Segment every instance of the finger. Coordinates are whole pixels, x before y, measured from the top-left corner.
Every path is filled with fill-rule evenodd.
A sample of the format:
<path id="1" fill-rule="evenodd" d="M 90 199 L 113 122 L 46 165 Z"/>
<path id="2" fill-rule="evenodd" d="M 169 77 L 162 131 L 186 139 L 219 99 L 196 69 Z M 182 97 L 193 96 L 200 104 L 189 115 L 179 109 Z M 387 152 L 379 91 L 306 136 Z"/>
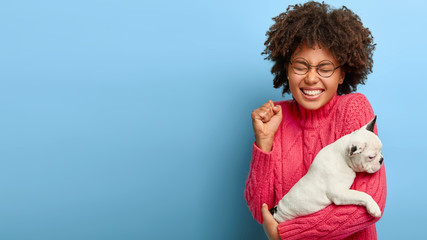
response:
<path id="1" fill-rule="evenodd" d="M 272 109 L 269 105 L 265 105 L 267 106 L 263 106 L 257 111 L 259 116 L 259 120 L 260 118 L 264 123 L 269 121 L 274 114 L 273 110 Z"/>
<path id="2" fill-rule="evenodd" d="M 269 121 L 275 115 L 274 108 L 274 102 L 271 100 L 270 100 L 264 104 L 259 108 L 253 111 L 252 114 L 252 118 L 254 119 L 258 119 L 265 123 Z"/>
<path id="3" fill-rule="evenodd" d="M 263 227 L 266 234 L 269 239 L 280 239 L 277 228 L 278 223 L 277 223 L 272 215 L 268 209 L 268 205 L 264 203 L 262 206 L 262 210 L 261 208 L 263 219 Z"/>
<path id="4" fill-rule="evenodd" d="M 259 109 L 255 109 L 252 113 L 252 119 L 256 120 L 260 120 L 264 118 L 264 110 L 263 112 L 262 108 L 257 108 Z"/>
<path id="5" fill-rule="evenodd" d="M 280 105 L 277 105 L 273 107 L 273 110 L 275 114 L 279 114 L 277 113 L 281 112 L 281 110 L 282 110 Z"/>
<path id="6" fill-rule="evenodd" d="M 265 220 L 263 221 L 270 221 L 273 217 L 270 212 L 268 208 L 268 205 L 264 203 L 262 206 L 261 210 L 263 219 Z"/>
<path id="7" fill-rule="evenodd" d="M 269 100 L 268 103 L 270 108 L 274 113 L 275 103 L 271 100 Z"/>
<path id="8" fill-rule="evenodd" d="M 268 206 L 265 202 L 262 206 L 261 211 L 263 217 L 265 217 L 266 213 L 265 209 L 268 209 Z"/>
<path id="9" fill-rule="evenodd" d="M 274 115 L 274 111 L 272 109 L 268 109 L 266 110 L 261 113 L 262 115 L 262 116 L 261 120 L 265 123 L 269 122 L 270 120 Z"/>
<path id="10" fill-rule="evenodd" d="M 275 106 L 273 101 L 271 100 L 269 100 L 265 105 L 264 103 L 263 109 L 265 109 L 267 117 L 270 118 L 275 115 L 274 110 L 274 106 Z"/>

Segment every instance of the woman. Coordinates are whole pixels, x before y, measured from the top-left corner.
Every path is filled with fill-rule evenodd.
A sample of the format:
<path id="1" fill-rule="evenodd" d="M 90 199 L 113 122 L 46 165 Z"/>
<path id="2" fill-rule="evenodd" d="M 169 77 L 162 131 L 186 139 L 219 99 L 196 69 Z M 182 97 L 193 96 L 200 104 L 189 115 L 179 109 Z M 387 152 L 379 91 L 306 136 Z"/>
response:
<path id="1" fill-rule="evenodd" d="M 325 3 L 309 2 L 305 4 L 290 6 L 287 11 L 274 18 L 275 22 L 267 33 L 266 50 L 262 53 L 267 55 L 266 59 L 273 61 L 274 87 L 278 88 L 283 87 L 283 94 L 292 93 L 293 100 L 279 102 L 275 104 L 271 100 L 252 112 L 252 119 L 255 136 L 250 171 L 246 182 L 245 197 L 255 219 L 262 223 L 269 239 L 376 239 L 375 222 L 380 220 L 369 215 L 363 207 L 351 205 L 347 206 L 331 205 L 321 211 L 278 224 L 267 209 L 274 206 L 307 171 L 316 154 L 324 147 L 341 137 L 361 127 L 375 116 L 366 96 L 355 92 L 358 84 L 363 84 L 367 76 L 372 70 L 372 53 L 375 47 L 371 33 L 362 23 L 357 15 L 345 7 L 338 9 L 332 9 Z M 386 181 L 384 165 L 375 174 L 358 173 L 351 188 L 368 193 L 378 204 L 383 213 L 386 196 Z"/>

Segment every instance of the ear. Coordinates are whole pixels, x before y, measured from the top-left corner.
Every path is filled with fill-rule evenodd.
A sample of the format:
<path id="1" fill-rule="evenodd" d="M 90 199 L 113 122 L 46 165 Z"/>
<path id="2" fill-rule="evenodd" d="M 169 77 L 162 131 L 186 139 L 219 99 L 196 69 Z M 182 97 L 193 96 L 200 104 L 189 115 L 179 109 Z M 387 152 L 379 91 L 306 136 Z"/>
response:
<path id="1" fill-rule="evenodd" d="M 358 142 L 353 142 L 348 148 L 349 156 L 352 157 L 355 155 L 359 154 L 363 152 L 366 146 L 366 143 Z"/>
<path id="2" fill-rule="evenodd" d="M 345 73 L 342 69 L 340 73 L 339 84 L 342 84 L 345 78 Z"/>
<path id="3" fill-rule="evenodd" d="M 375 117 L 366 125 L 366 129 L 369 131 L 374 132 L 374 128 L 376 121 L 377 116 L 375 114 Z"/>

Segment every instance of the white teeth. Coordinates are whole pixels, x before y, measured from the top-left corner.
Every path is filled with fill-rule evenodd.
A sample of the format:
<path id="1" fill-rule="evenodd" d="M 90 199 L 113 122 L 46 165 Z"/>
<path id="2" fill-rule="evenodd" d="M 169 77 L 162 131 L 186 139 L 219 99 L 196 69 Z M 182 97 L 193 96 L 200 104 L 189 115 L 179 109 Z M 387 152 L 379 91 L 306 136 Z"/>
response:
<path id="1" fill-rule="evenodd" d="M 304 94 L 311 96 L 319 95 L 319 94 L 323 92 L 322 90 L 303 90 Z"/>

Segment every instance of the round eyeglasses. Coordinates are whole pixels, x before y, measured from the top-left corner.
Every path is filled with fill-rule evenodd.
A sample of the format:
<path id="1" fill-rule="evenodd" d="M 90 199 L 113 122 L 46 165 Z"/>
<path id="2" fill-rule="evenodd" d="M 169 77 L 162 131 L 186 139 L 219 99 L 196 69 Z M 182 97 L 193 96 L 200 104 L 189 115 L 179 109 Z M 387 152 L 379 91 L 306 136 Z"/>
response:
<path id="1" fill-rule="evenodd" d="M 327 60 L 323 60 L 317 65 L 316 66 L 310 65 L 306 59 L 299 57 L 291 61 L 290 63 L 295 74 L 300 75 L 304 75 L 309 71 L 311 67 L 315 67 L 317 71 L 318 74 L 322 77 L 326 78 L 332 76 L 335 70 L 342 66 L 335 67 L 333 63 L 331 61 Z"/>

